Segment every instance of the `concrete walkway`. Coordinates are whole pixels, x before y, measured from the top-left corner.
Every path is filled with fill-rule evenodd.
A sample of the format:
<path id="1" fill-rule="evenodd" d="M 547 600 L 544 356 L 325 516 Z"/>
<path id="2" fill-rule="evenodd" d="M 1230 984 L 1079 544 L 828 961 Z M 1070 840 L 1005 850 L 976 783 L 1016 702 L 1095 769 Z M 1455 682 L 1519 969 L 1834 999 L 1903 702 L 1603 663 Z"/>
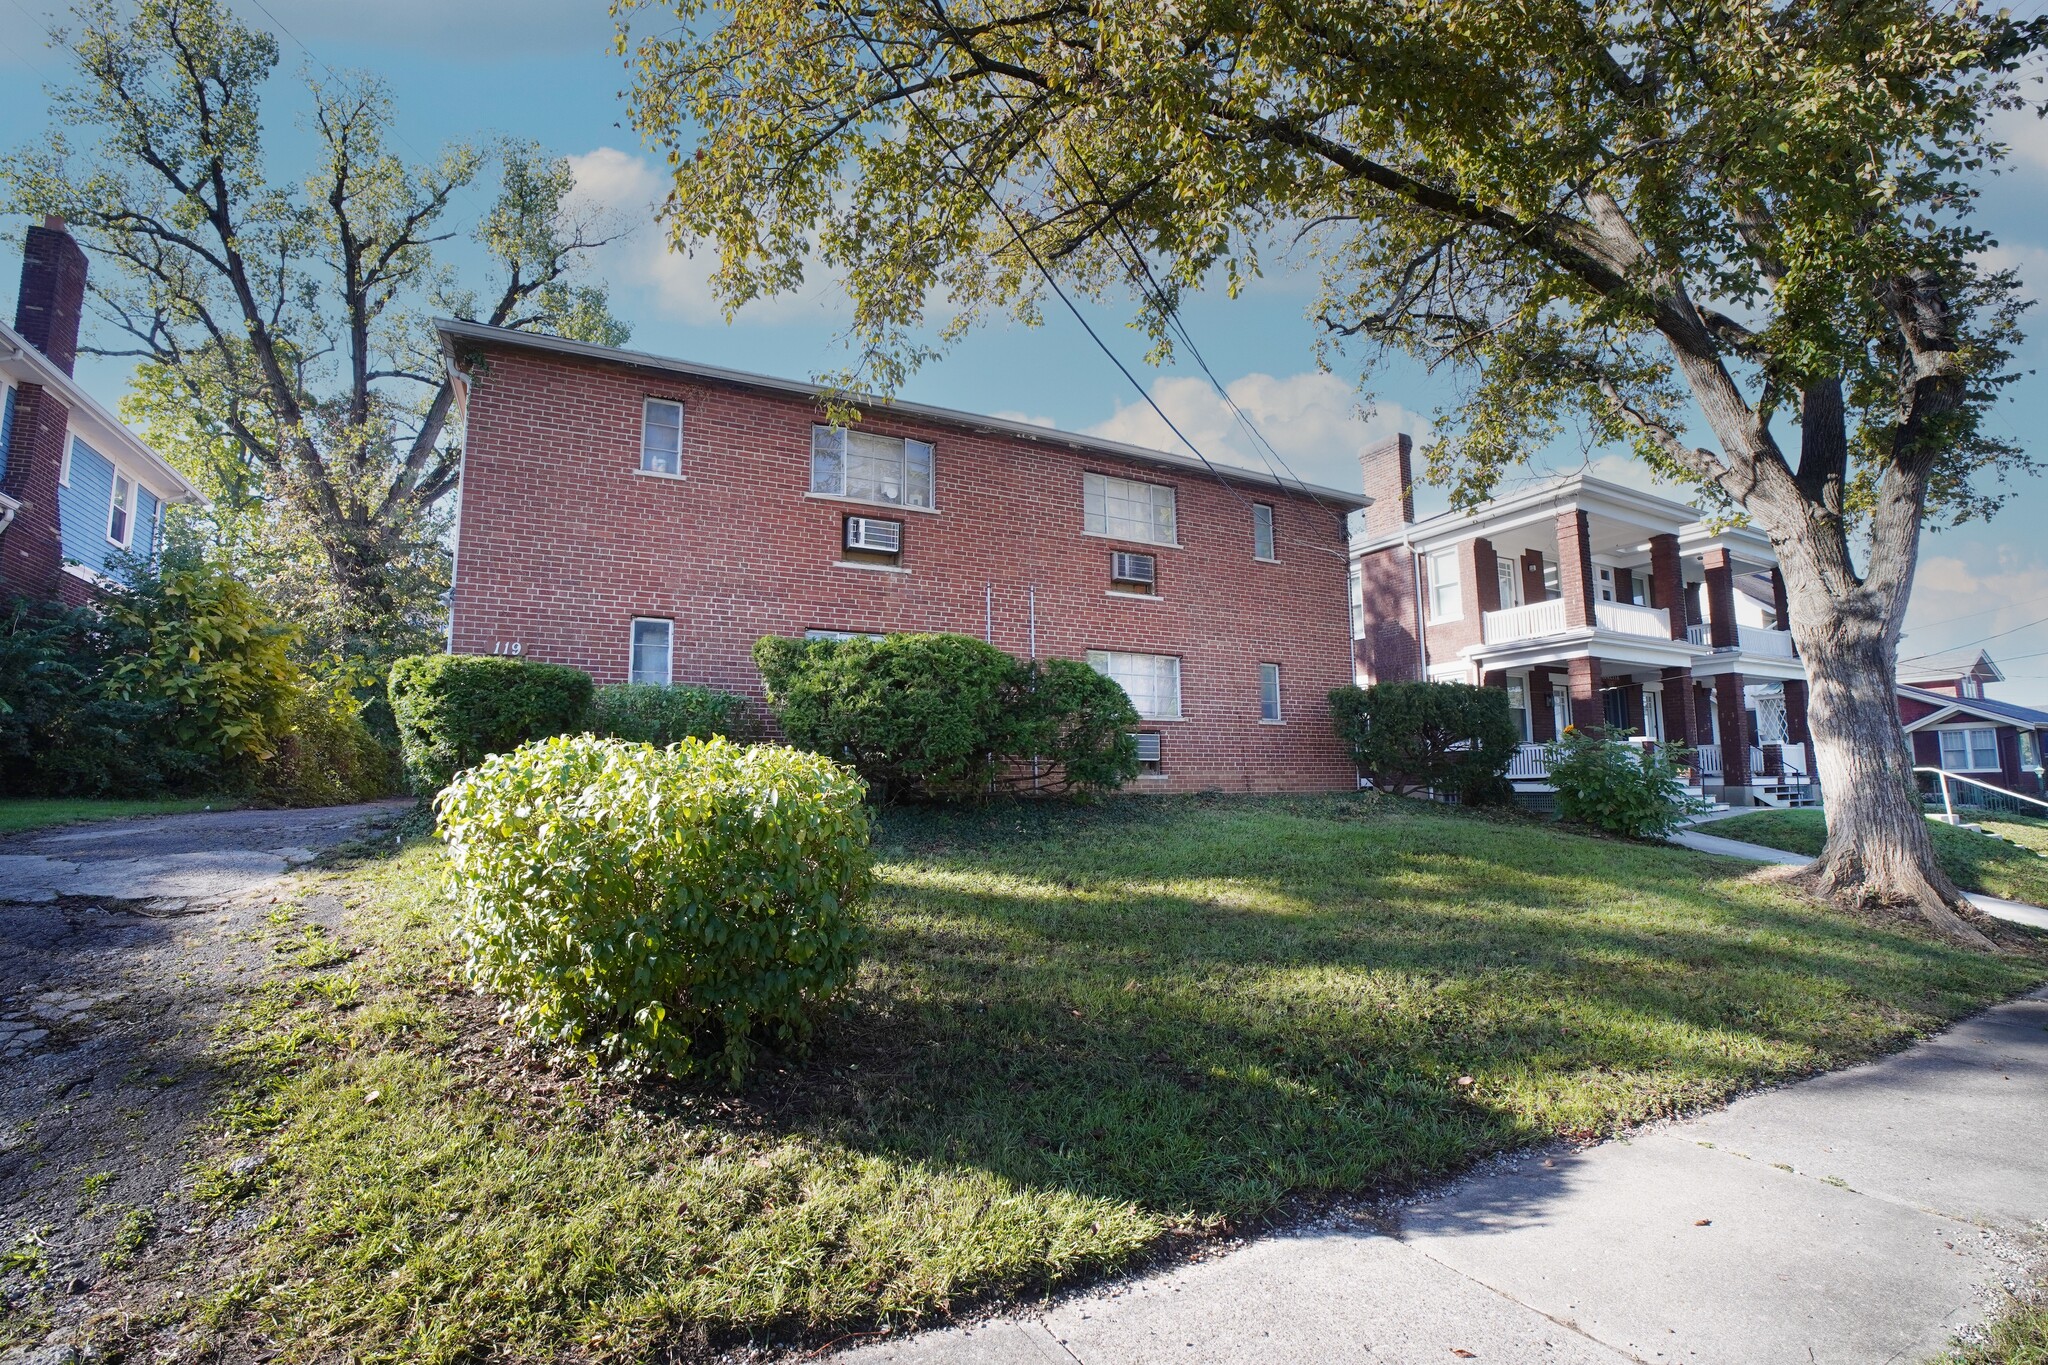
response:
<path id="1" fill-rule="evenodd" d="M 1986 1012 L 1900 1055 L 1738 1101 L 1723 1111 L 1585 1149 L 1538 1152 L 1502 1163 L 1393 1213 L 1262 1240 L 1217 1258 L 975 1326 L 866 1345 L 836 1357 L 847 1365 L 1147 1365 L 1151 1362 L 1485 1362 L 1489 1365 L 1621 1365 L 1625 1362 L 1696 1362 L 1700 1365 L 1853 1365 L 1924 1361 L 1995 1306 L 1999 1285 L 2024 1283 L 2039 1262 L 2048 1212 L 2048 1146 L 2039 1139 L 2048 1100 L 2048 991 Z"/>
<path id="2" fill-rule="evenodd" d="M 1805 865 L 1813 860 L 1809 857 L 1702 832 L 1701 826 L 1738 815 L 1756 813 L 1755 807 L 1714 813 L 1694 821 L 1693 827 L 1671 836 L 1671 842 L 1702 852 L 1781 865 Z M 2048 909 L 1981 893 L 1965 892 L 1966 897 L 1982 912 L 1995 918 L 2048 929 Z"/>

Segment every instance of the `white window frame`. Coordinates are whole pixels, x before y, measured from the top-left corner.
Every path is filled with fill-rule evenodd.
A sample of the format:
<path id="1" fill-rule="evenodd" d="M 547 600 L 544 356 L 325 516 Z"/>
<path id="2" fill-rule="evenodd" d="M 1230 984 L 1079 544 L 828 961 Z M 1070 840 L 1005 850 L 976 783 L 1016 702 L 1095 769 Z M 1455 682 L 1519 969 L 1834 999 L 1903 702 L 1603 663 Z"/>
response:
<path id="1" fill-rule="evenodd" d="M 1997 735 L 1997 727 L 1976 725 L 1951 725 L 1937 728 L 1938 765 L 1943 771 L 1960 773 L 1995 772 L 2002 770 L 2002 754 Z M 1978 762 L 1979 752 L 1975 738 L 1979 735 L 1989 735 L 1992 762 L 1987 766 Z M 1958 736 L 1963 747 L 1962 760 L 1967 766 L 1951 765 L 1948 739 L 1950 735 Z"/>
<path id="2" fill-rule="evenodd" d="M 1980 680 L 1973 676 L 1964 676 L 1958 680 L 1958 695 L 1965 699 L 1982 699 L 1982 686 Z"/>
<path id="3" fill-rule="evenodd" d="M 1462 567 L 1459 562 L 1459 547 L 1431 551 L 1425 557 L 1425 576 L 1428 594 L 1429 622 L 1435 624 L 1462 620 Z M 1449 609 L 1444 611 L 1442 603 L 1447 590 L 1451 600 Z M 1446 575 L 1443 570 L 1446 564 L 1451 571 Z"/>
<path id="4" fill-rule="evenodd" d="M 117 465 L 112 470 L 109 507 L 107 516 L 106 537 L 110 545 L 125 550 L 131 547 L 135 526 L 135 513 L 138 500 L 136 482 Z M 115 535 L 115 521 L 118 514 L 121 520 L 122 535 Z"/>
<path id="5" fill-rule="evenodd" d="M 1282 696 L 1282 666 L 1279 662 L 1266 661 L 1259 664 L 1260 689 L 1260 723 L 1276 725 L 1285 723 Z"/>
<path id="6" fill-rule="evenodd" d="M 1499 604 L 1502 609 L 1512 609 L 1524 605 L 1519 561 L 1507 556 L 1497 556 L 1496 561 L 1496 573 L 1499 590 Z"/>
<path id="7" fill-rule="evenodd" d="M 1352 640 L 1365 639 L 1365 620 L 1362 564 L 1355 559 L 1350 562 L 1347 578 L 1347 588 L 1349 595 L 1351 630 Z"/>
<path id="8" fill-rule="evenodd" d="M 813 430 L 809 487 L 811 495 L 877 506 L 936 512 L 936 451 L 933 443 L 815 424 Z M 849 473 L 858 446 L 860 459 L 871 462 L 886 459 L 884 448 L 894 446 L 897 467 L 893 496 L 878 488 L 872 495 L 849 491 Z"/>
<path id="9" fill-rule="evenodd" d="M 1093 472 L 1083 472 L 1084 534 L 1115 540 L 1178 548 L 1177 495 L 1173 486 L 1126 479 Z M 1111 517 L 1112 495 L 1118 504 L 1144 510 L 1142 524 L 1135 515 Z"/>
<path id="10" fill-rule="evenodd" d="M 1252 507 L 1254 550 L 1254 559 L 1263 562 L 1278 562 L 1276 543 L 1275 508 L 1270 504 L 1254 503 Z"/>
<path id="11" fill-rule="evenodd" d="M 643 399 L 643 406 L 639 472 L 649 476 L 680 479 L 684 477 L 683 445 L 684 441 L 684 405 L 678 400 L 653 398 Z M 653 418 L 657 409 L 668 409 L 674 412 L 675 449 L 673 453 L 674 469 L 654 468 L 649 461 L 651 456 L 668 454 L 651 450 L 648 437 L 657 428 Z"/>
<path id="12" fill-rule="evenodd" d="M 1089 650 L 1084 661 L 1098 672 L 1118 682 L 1125 689 L 1142 721 L 1178 721 L 1182 719 L 1182 660 L 1177 655 L 1159 655 L 1126 651 Z M 1163 691 L 1162 682 L 1171 686 L 1170 711 L 1158 705 Z M 1132 688 L 1135 683 L 1146 694 L 1143 698 Z"/>
<path id="13" fill-rule="evenodd" d="M 1530 706 L 1531 686 L 1526 678 L 1510 676 L 1506 681 L 1506 689 L 1509 701 L 1511 715 L 1520 714 L 1519 741 L 1523 743 L 1532 742 L 1533 732 Z"/>
<path id="14" fill-rule="evenodd" d="M 672 618 L 647 618 L 637 617 L 632 620 L 629 635 L 629 658 L 628 679 L 629 683 L 651 683 L 667 687 L 673 683 L 674 625 Z M 661 625 L 666 631 L 666 645 L 663 656 L 662 678 L 657 679 L 641 676 L 640 659 L 642 648 L 640 633 L 643 625 Z"/>

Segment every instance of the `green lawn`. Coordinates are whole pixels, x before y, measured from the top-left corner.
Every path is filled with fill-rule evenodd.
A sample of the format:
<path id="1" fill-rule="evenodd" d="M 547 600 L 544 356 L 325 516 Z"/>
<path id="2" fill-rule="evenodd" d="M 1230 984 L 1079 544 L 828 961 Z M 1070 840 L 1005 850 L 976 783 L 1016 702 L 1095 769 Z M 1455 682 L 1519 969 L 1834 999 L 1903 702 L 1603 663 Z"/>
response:
<path id="1" fill-rule="evenodd" d="M 224 798 L 162 798 L 127 800 L 112 800 L 77 798 L 0 799 L 0 835 L 69 823 L 184 813 L 208 809 L 221 810 L 234 808 L 237 803 Z"/>
<path id="2" fill-rule="evenodd" d="M 1485 1154 L 1566 1134 L 1591 1135 L 1867 1056 L 2048 978 L 2040 958 L 1971 954 L 1743 880 L 1749 864 L 1560 832 L 1554 825 L 1367 797 L 1171 799 L 882 816 L 872 954 L 843 1013 L 824 1024 L 811 1058 L 767 1073 L 746 1093 L 609 1090 L 509 1054 L 485 1006 L 455 988 L 444 860 L 431 842 L 326 874 L 351 910 L 341 943 L 279 911 L 279 974 L 253 1008 L 233 1012 L 224 1046 L 246 1076 L 204 1189 L 223 1204 L 268 1202 L 233 1291 L 195 1312 L 226 1332 L 259 1333 L 294 1357 L 416 1361 L 671 1358 L 753 1331 L 800 1333 L 812 1342 L 1133 1266 L 1186 1238 L 1253 1226 L 1304 1199 L 1396 1189 L 1458 1170 Z M 226 1174 L 235 1156 L 262 1149 L 270 1159 L 253 1177 Z"/>
<path id="3" fill-rule="evenodd" d="M 2016 817 L 1987 817 L 1979 823 L 2005 837 L 2001 840 L 1937 822 L 1929 822 L 1935 848 L 1951 878 L 1963 889 L 2048 907 L 2048 838 L 2048 822 Z M 1817 855 L 1825 844 L 1825 814 L 1817 810 L 1781 810 L 1734 816 L 1702 827 L 1703 832 L 1803 854 Z"/>

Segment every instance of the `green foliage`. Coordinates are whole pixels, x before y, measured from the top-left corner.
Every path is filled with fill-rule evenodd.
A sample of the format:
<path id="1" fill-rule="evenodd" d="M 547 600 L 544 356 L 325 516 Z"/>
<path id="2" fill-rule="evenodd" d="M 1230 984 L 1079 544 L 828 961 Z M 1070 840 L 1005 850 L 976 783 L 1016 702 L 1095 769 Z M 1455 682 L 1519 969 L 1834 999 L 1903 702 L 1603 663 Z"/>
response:
<path id="1" fill-rule="evenodd" d="M 389 697 L 408 781 L 419 794 L 430 794 L 443 788 L 459 773 L 488 757 L 533 740 L 579 729 L 590 710 L 593 688 L 589 675 L 565 666 L 511 658 L 438 654 L 407 657 L 393 664 L 389 682 Z"/>
<path id="2" fill-rule="evenodd" d="M 587 727 L 597 735 L 663 746 L 688 738 L 707 739 L 715 737 L 748 738 L 754 730 L 746 699 L 730 693 L 689 685 L 626 684 L 603 685 L 594 690 Z"/>
<path id="3" fill-rule="evenodd" d="M 100 688 L 109 699 L 132 705 L 170 703 L 166 721 L 178 747 L 224 774 L 242 772 L 270 756 L 288 725 L 299 673 L 288 654 L 293 632 L 276 619 L 269 604 L 222 566 L 194 558 L 167 558 L 158 574 L 138 574 L 131 585 L 108 593 L 97 606 L 108 633 L 120 643 L 101 673 Z"/>
<path id="4" fill-rule="evenodd" d="M 463 907 L 463 937 L 471 979 L 497 996 L 511 1025 L 543 1045 L 578 1049 L 605 1071 L 629 1075 L 721 1074 L 737 1085 L 760 1042 L 799 1046 L 809 1037 L 809 1009 L 839 992 L 857 965 L 863 940 L 861 907 L 870 879 L 869 826 L 859 779 L 827 759 L 785 748 L 689 739 L 667 749 L 587 736 L 546 739 L 489 758 L 457 779 L 435 802 Z"/>
<path id="5" fill-rule="evenodd" d="M 1126 733 L 1138 718 L 1120 687 L 1074 661 L 1019 662 L 986 642 L 955 634 L 898 634 L 878 640 L 810 641 L 764 636 L 753 650 L 774 714 L 791 743 L 848 762 L 883 800 L 976 800 L 998 786 L 1022 790 L 1032 784 L 1030 761 L 1037 756 L 1041 789 L 1095 793 L 1112 790 L 1136 774 L 1135 746 Z"/>
<path id="6" fill-rule="evenodd" d="M 1349 745 L 1359 768 L 1379 790 L 1402 796 L 1429 790 L 1454 795 L 1468 804 L 1506 798 L 1504 777 L 1520 739 L 1504 690 L 1455 683 L 1383 682 L 1369 688 L 1343 687 L 1331 691 L 1330 700 L 1339 736 Z"/>
<path id="7" fill-rule="evenodd" d="M 288 716 L 289 725 L 271 757 L 259 771 L 254 795 L 266 803 L 294 807 L 324 806 L 371 800 L 391 795 L 397 788 L 397 765 L 391 752 L 372 732 L 363 719 L 362 706 L 344 680 L 322 679 L 307 675 L 296 690 Z"/>
<path id="8" fill-rule="evenodd" d="M 1686 752 L 1674 745 L 1629 743 L 1625 732 L 1590 733 L 1568 726 L 1563 735 L 1549 746 L 1549 780 L 1555 789 L 1557 813 L 1563 819 L 1593 826 L 1625 837 L 1646 839 L 1665 835 L 1681 826 L 1697 807 L 1685 790 L 1685 776 L 1677 762 Z"/>

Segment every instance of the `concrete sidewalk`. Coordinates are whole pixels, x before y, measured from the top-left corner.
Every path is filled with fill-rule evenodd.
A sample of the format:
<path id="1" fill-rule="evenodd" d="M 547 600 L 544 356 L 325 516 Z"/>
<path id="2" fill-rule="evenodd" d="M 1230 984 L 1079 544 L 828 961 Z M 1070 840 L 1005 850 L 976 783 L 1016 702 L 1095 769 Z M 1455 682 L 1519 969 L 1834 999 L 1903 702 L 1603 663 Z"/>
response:
<path id="1" fill-rule="evenodd" d="M 1700 826 L 1737 815 L 1756 813 L 1756 807 L 1716 813 L 1696 820 L 1692 827 L 1671 836 L 1671 842 L 1697 851 L 1750 860 L 1785 865 L 1803 865 L 1812 861 L 1809 857 L 1702 832 Z M 2048 909 L 1981 893 L 1964 892 L 1968 899 L 1982 912 L 1995 918 L 2040 928 L 2048 928 Z"/>
<path id="2" fill-rule="evenodd" d="M 1224 1256 L 978 1325 L 867 1345 L 835 1357 L 849 1365 L 1143 1365 L 1150 1362 L 1484 1362 L 1488 1365 L 1622 1365 L 1626 1362 L 1695 1362 L 1699 1365 L 1848 1365 L 1923 1361 L 1994 1307 L 2000 1285 L 2024 1283 L 2039 1264 L 2048 1217 L 2048 1147 L 2039 1137 L 2048 1102 L 2048 991 L 1985 1013 L 1894 1057 L 1738 1101 L 1723 1111 L 1582 1150 L 1538 1152 L 1495 1166 L 1374 1222 L 1346 1221 L 1257 1242 Z"/>

